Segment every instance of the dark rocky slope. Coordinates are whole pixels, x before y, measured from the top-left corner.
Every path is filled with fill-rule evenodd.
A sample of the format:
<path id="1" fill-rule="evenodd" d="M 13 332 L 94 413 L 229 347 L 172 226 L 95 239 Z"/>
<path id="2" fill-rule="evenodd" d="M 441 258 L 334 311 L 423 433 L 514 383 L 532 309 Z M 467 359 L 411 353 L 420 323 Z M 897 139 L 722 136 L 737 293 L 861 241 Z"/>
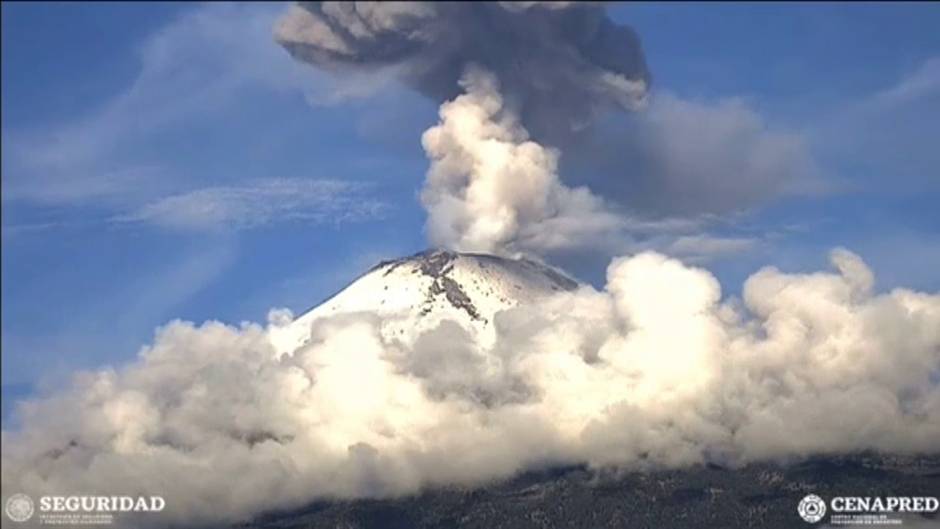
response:
<path id="1" fill-rule="evenodd" d="M 940 496 L 940 456 L 906 457 L 858 455 L 842 457 L 821 457 L 787 465 L 761 463 L 734 470 L 711 465 L 687 469 L 640 472 L 594 472 L 577 467 L 529 473 L 501 483 L 474 489 L 448 488 L 428 491 L 415 496 L 393 499 L 319 502 L 292 512 L 270 513 L 237 527 L 258 529 L 317 528 L 380 529 L 431 529 L 474 528 L 484 529 L 575 528 L 760 528 L 777 529 L 824 526 L 830 517 L 814 525 L 803 521 L 795 511 L 801 498 L 813 492 L 828 501 L 834 496 Z M 915 516 L 904 524 L 909 527 L 940 527 L 940 519 Z"/>

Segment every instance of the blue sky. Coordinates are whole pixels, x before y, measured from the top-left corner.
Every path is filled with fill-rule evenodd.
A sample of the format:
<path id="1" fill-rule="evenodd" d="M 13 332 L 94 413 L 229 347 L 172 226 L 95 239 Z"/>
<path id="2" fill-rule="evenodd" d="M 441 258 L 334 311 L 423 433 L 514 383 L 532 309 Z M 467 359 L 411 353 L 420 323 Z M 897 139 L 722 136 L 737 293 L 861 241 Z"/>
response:
<path id="1" fill-rule="evenodd" d="M 424 249 L 424 215 L 417 198 L 428 165 L 418 137 L 436 118 L 437 105 L 394 83 L 384 83 L 363 98 L 356 82 L 332 79 L 292 60 L 271 38 L 270 28 L 284 4 L 3 4 L 3 56 L 2 379 L 4 397 L 26 394 L 38 386 L 57 384 L 72 370 L 127 361 L 151 338 L 154 328 L 171 320 L 262 321 L 272 306 L 302 311 L 324 299 L 378 260 Z M 632 25 L 641 36 L 657 94 L 712 107 L 735 100 L 764 126 L 796 136 L 819 170 L 824 192 L 765 198 L 714 220 L 712 233 L 750 242 L 737 250 L 709 256 L 703 262 L 721 279 L 726 293 L 734 294 L 745 277 L 767 263 L 793 272 L 824 267 L 827 249 L 842 245 L 860 254 L 876 271 L 880 290 L 903 286 L 934 291 L 940 288 L 940 149 L 940 7 L 934 4 L 691 5 L 668 3 L 616 5 L 611 16 Z M 603 276 L 603 265 L 592 263 L 575 272 L 596 284 Z"/>

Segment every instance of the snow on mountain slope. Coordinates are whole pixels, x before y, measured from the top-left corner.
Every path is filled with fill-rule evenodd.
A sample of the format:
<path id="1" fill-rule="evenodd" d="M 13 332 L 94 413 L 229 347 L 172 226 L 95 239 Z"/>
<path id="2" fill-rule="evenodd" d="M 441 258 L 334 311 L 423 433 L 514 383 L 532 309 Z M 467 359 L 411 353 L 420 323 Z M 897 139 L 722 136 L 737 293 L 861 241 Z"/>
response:
<path id="1" fill-rule="evenodd" d="M 556 292 L 576 289 L 578 283 L 548 266 L 526 259 L 512 259 L 482 254 L 469 254 L 438 250 L 380 263 L 335 296 L 285 325 L 274 325 L 270 330 L 271 339 L 278 353 L 290 352 L 302 345 L 310 338 L 311 326 L 316 319 L 343 314 L 365 312 L 377 314 L 382 318 L 381 331 L 384 338 L 397 340 L 411 345 L 420 334 L 435 327 L 443 320 L 454 320 L 485 346 L 495 341 L 493 318 L 497 312 L 520 304 L 529 303 Z"/>

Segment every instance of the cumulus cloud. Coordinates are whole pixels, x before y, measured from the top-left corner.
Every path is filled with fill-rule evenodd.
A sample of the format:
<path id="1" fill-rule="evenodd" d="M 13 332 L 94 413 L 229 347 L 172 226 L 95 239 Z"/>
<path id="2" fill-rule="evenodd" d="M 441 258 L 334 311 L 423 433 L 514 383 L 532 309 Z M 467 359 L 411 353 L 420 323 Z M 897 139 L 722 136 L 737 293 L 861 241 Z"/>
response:
<path id="1" fill-rule="evenodd" d="M 366 193 L 366 185 L 346 181 L 272 178 L 253 181 L 239 185 L 208 187 L 162 198 L 147 204 L 131 213 L 115 217 L 114 221 L 124 223 L 143 222 L 176 229 L 195 230 L 252 228 L 276 222 L 294 221 L 311 223 L 342 222 L 372 219 L 379 217 L 388 209 L 388 205 Z"/>
<path id="2" fill-rule="evenodd" d="M 709 272 L 653 252 L 615 259 L 608 268 L 605 289 L 586 286 L 496 314 L 496 342 L 484 345 L 459 321 L 447 321 L 410 341 L 382 335 L 380 316 L 367 312 L 338 314 L 313 321 L 311 341 L 293 351 L 277 351 L 269 332 L 291 320 L 287 312 L 272 312 L 271 328 L 245 323 L 239 328 L 211 322 L 198 326 L 177 320 L 162 328 L 133 365 L 78 375 L 71 387 L 19 406 L 23 430 L 3 433 L 2 489 L 30 492 L 73 491 L 164 494 L 169 507 L 159 524 L 236 520 L 267 509 L 297 506 L 316 498 L 394 496 L 441 484 L 472 484 L 555 463 L 585 462 L 597 468 L 612 465 L 644 468 L 716 461 L 733 465 L 756 460 L 869 450 L 903 453 L 935 452 L 940 442 L 940 295 L 902 289 L 876 294 L 873 272 L 855 255 L 839 248 L 830 254 L 835 271 L 793 275 L 768 266 L 747 279 L 740 299 L 722 300 L 720 284 Z"/>

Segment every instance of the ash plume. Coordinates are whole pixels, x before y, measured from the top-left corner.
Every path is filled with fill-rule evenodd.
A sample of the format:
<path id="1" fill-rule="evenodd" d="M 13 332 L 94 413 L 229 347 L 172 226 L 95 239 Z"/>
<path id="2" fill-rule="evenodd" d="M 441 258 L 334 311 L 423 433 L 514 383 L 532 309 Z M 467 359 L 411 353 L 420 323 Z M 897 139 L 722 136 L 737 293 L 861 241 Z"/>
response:
<path id="1" fill-rule="evenodd" d="M 646 104 L 649 77 L 639 39 L 631 28 L 612 22 L 602 5 L 559 2 L 445 3 L 310 2 L 293 5 L 275 28 L 275 39 L 297 59 L 334 72 L 387 69 L 404 82 L 441 104 L 441 123 L 424 133 L 423 143 L 431 163 L 421 201 L 428 212 L 427 231 L 431 244 L 459 250 L 512 254 L 540 254 L 607 238 L 623 239 L 625 221 L 586 188 L 567 188 L 556 173 L 560 151 L 551 145 L 564 145 L 572 134 L 589 125 L 596 115 L 610 109 L 636 110 Z"/>
<path id="2" fill-rule="evenodd" d="M 651 95 L 650 77 L 639 38 L 632 28 L 613 21 L 602 3 L 542 2 L 456 3 L 419 2 L 309 2 L 292 5 L 274 28 L 275 38 L 295 59 L 342 77 L 357 73 L 397 79 L 441 105 L 441 122 L 424 134 L 423 143 L 431 164 L 421 200 L 429 215 L 426 228 L 431 244 L 458 250 L 560 257 L 587 250 L 609 257 L 642 248 L 642 239 L 668 240 L 677 236 L 670 227 L 685 223 L 699 232 L 677 234 L 701 236 L 701 220 L 711 214 L 739 210 L 780 195 L 812 193 L 820 172 L 798 135 L 770 130 L 758 114 L 739 101 L 685 101 L 669 94 Z M 460 117 L 473 115 L 482 121 L 470 131 Z M 503 157 L 491 157 L 491 151 L 502 151 Z"/>
<path id="3" fill-rule="evenodd" d="M 497 79 L 492 73 L 471 66 L 459 82 L 467 92 L 440 106 L 440 123 L 424 132 L 422 142 L 431 164 L 421 199 L 428 213 L 427 229 L 431 244 L 462 250 L 491 253 L 521 253 L 551 249 L 601 234 L 616 233 L 623 225 L 623 220 L 608 210 L 602 200 L 585 188 L 572 189 L 565 186 L 557 175 L 558 151 L 533 142 L 514 114 L 506 109 Z"/>
<path id="4" fill-rule="evenodd" d="M 275 39 L 297 59 L 336 72 L 387 68 L 411 87 L 440 103 L 460 95 L 458 82 L 468 65 L 475 64 L 497 76 L 510 106 L 537 139 L 558 141 L 571 131 L 584 126 L 597 113 L 610 108 L 637 109 L 645 104 L 650 78 L 638 36 L 631 28 L 611 21 L 601 3 L 544 2 L 302 2 L 292 6 L 275 29 Z"/>

